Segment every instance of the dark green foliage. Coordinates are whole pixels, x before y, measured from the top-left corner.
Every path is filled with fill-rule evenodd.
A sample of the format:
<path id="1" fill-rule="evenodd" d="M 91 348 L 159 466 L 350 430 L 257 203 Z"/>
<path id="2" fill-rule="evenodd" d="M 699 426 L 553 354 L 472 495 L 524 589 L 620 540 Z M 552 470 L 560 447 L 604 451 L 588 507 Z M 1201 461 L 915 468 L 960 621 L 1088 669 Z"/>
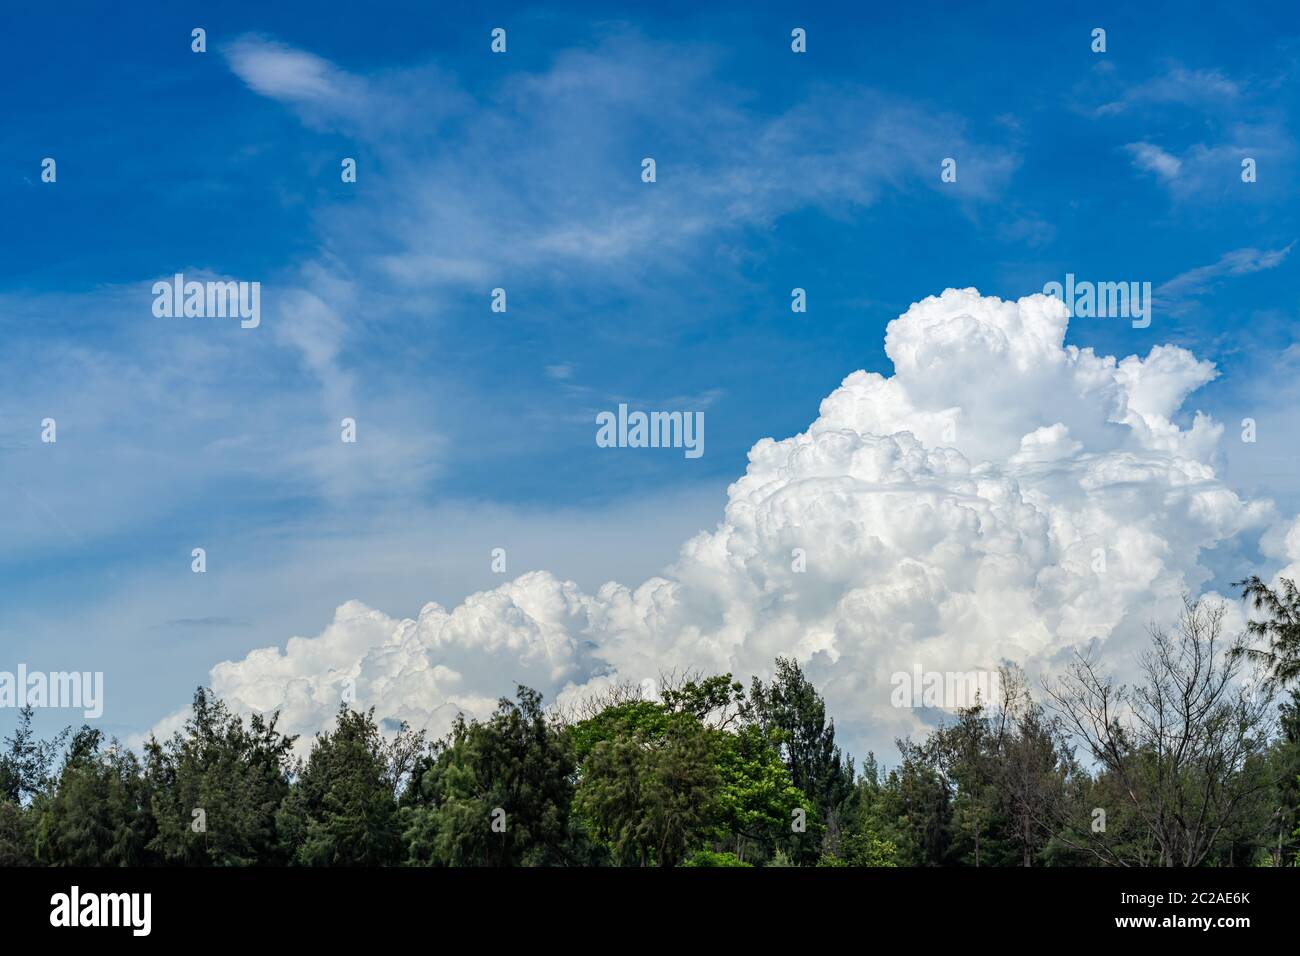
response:
<path id="1" fill-rule="evenodd" d="M 34 835 L 31 831 L 32 823 L 32 815 L 15 801 L 0 801 L 0 867 L 32 866 L 37 863 L 34 846 Z"/>
<path id="2" fill-rule="evenodd" d="M 572 862 L 583 853 L 580 837 L 570 833 L 570 805 L 573 799 L 575 765 L 572 741 L 543 713 L 540 693 L 520 686 L 516 703 L 502 698 L 494 715 L 483 724 L 458 718 L 451 733 L 418 768 L 403 808 L 404 841 L 410 863 L 462 866 L 542 865 Z"/>
<path id="3" fill-rule="evenodd" d="M 1249 635 L 1265 639 L 1265 648 L 1248 647 L 1239 649 L 1234 652 L 1249 659 L 1263 670 L 1268 681 L 1275 686 L 1284 687 L 1300 680 L 1300 591 L 1292 579 L 1282 578 L 1277 589 L 1270 588 L 1257 576 L 1253 575 L 1243 581 L 1235 582 L 1233 586 L 1242 589 L 1242 599 L 1258 612 L 1263 611 L 1267 617 L 1250 620 L 1247 626 Z"/>
<path id="4" fill-rule="evenodd" d="M 136 866 L 153 862 L 146 849 L 155 832 L 142 770 L 136 757 L 114 741 L 105 747 L 102 732 L 85 727 L 73 734 L 65 760 L 53 787 L 36 797 L 30 811 L 35 814 L 34 854 L 37 861 L 47 865 L 88 866 Z"/>
<path id="5" fill-rule="evenodd" d="M 745 861 L 770 857 L 787 839 L 797 812 L 815 820 L 815 807 L 793 784 L 778 750 L 778 735 L 759 724 L 741 685 L 728 675 L 688 680 L 665 688 L 660 701 L 625 700 L 603 709 L 570 730 L 582 759 L 575 809 L 615 864 L 672 866 L 698 851 L 728 852 Z M 800 836 L 815 848 L 820 836 L 804 832 Z"/>
<path id="6" fill-rule="evenodd" d="M 774 679 L 767 685 L 755 678 L 752 683 L 750 696 L 759 727 L 780 740 L 780 750 L 794 785 L 812 801 L 824 823 L 839 810 L 854 788 L 853 760 L 844 756 L 835 742 L 834 722 L 826 718 L 824 701 L 804 675 L 795 660 L 777 657 Z"/>
<path id="7" fill-rule="evenodd" d="M 67 728 L 51 741 L 36 740 L 32 727 L 33 709 L 30 705 L 20 709 L 18 725 L 13 735 L 4 740 L 4 750 L 0 755 L 0 800 L 22 804 L 46 787 L 50 781 L 50 771 L 71 731 Z"/>
<path id="8" fill-rule="evenodd" d="M 267 721 L 255 714 L 246 725 L 207 690 L 199 688 L 194 695 L 192 713 L 183 730 L 161 745 L 151 738 L 145 749 L 145 765 L 158 832 L 149 846 L 169 864 L 233 866 L 288 862 L 276 838 L 276 813 L 290 790 L 289 772 L 294 738 L 281 735 L 276 729 L 276 716 Z"/>
<path id="9" fill-rule="evenodd" d="M 890 867 L 897 866 L 897 847 L 890 841 L 881 839 L 868 827 L 867 827 L 847 832 L 839 839 L 835 853 L 824 853 L 817 862 L 817 866 L 826 867 Z"/>
<path id="10" fill-rule="evenodd" d="M 1191 602 L 1176 634 L 1154 631 L 1141 686 L 1117 687 L 1085 657 L 1048 685 L 1050 711 L 1038 704 L 1016 667 L 1003 669 L 1001 699 L 976 703 L 917 740 L 898 741 L 900 763 L 886 770 L 868 753 L 855 780 L 852 759 L 839 749 L 823 699 L 793 660 L 778 659 L 771 683 L 754 680 L 749 693 L 728 674 L 669 681 L 657 700 L 647 700 L 630 684 L 580 706 L 581 719 L 548 713 L 539 693 L 522 686 L 486 720 L 456 719 L 448 736 L 432 745 L 408 728 L 382 734 L 372 714 L 340 706 L 334 727 L 316 737 L 305 760 L 294 760 L 294 740 L 277 731 L 277 715 L 240 717 L 203 687 L 197 690 L 189 720 L 171 739 L 146 743 L 143 760 L 88 726 L 44 742 L 35 738 L 28 708 L 0 750 L 0 866 L 274 865 L 609 866 L 738 867 L 1300 865 L 1300 687 L 1275 710 L 1272 693 L 1295 679 L 1297 592 L 1287 580 L 1276 593 L 1254 578 L 1243 583 L 1247 598 L 1268 616 L 1250 629 L 1269 643 L 1265 650 L 1217 640 L 1220 615 Z M 1250 661 L 1260 666 L 1254 686 L 1238 687 L 1237 670 Z M 1177 722 L 1133 719 L 1158 713 L 1181 715 Z"/>
<path id="11" fill-rule="evenodd" d="M 395 744 L 385 744 L 371 712 L 353 711 L 341 704 L 333 733 L 318 734 L 305 765 L 277 813 L 276 824 L 281 845 L 292 863 L 305 866 L 371 866 L 396 864 L 403 858 L 396 794 L 409 767 L 404 765 L 417 747 L 400 737 Z"/>
<path id="12" fill-rule="evenodd" d="M 1291 692 L 1290 700 L 1280 706 L 1279 737 L 1270 751 L 1269 775 L 1274 784 L 1268 830 L 1268 852 L 1270 865 L 1281 866 L 1295 861 L 1300 851 L 1300 687 Z"/>
<path id="13" fill-rule="evenodd" d="M 722 778 L 714 764 L 705 727 L 690 715 L 678 714 L 662 734 L 639 728 L 596 743 L 582 766 L 582 781 L 577 794 L 576 810 L 591 823 L 592 832 L 607 845 L 616 864 L 675 866 L 691 848 L 700 846 L 711 833 Z"/>
<path id="14" fill-rule="evenodd" d="M 754 865 L 744 861 L 732 853 L 701 850 L 692 855 L 689 859 L 684 861 L 679 865 L 686 867 L 721 868 L 732 867 L 750 867 Z"/>

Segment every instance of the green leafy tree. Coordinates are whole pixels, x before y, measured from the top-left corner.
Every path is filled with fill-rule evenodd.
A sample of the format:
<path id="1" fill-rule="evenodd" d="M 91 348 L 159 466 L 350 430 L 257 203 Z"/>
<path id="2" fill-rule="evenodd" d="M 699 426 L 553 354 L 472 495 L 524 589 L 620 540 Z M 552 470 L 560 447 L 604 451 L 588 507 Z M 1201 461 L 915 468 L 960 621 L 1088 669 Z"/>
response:
<path id="1" fill-rule="evenodd" d="M 942 779 L 952 805 L 952 857 L 957 861 L 978 866 L 999 863 L 1003 848 L 996 832 L 1003 822 L 1000 812 L 1000 798 L 997 779 L 1001 766 L 998 737 L 982 702 L 958 711 L 956 722 L 950 726 L 941 726 L 928 737 L 921 749 Z"/>
<path id="2" fill-rule="evenodd" d="M 711 741 L 720 782 L 717 804 L 717 826 L 720 838 L 730 844 L 734 853 L 742 860 L 750 856 L 750 848 L 758 848 L 765 856 L 777 848 L 802 839 L 809 848 L 819 846 L 820 835 L 816 825 L 817 808 L 807 796 L 795 786 L 775 744 L 757 724 L 749 724 L 733 733 L 712 729 L 706 731 Z M 805 825 L 802 832 L 794 830 L 797 809 Z"/>
<path id="3" fill-rule="evenodd" d="M 32 726 L 34 711 L 30 704 L 18 711 L 18 726 L 12 735 L 4 740 L 4 750 L 0 754 L 0 801 L 7 800 L 21 805 L 50 784 L 50 772 L 70 733 L 70 729 L 65 729 L 51 741 L 37 740 Z"/>
<path id="4" fill-rule="evenodd" d="M 1256 611 L 1262 611 L 1268 616 L 1262 620 L 1251 619 L 1246 626 L 1250 635 L 1265 638 L 1265 648 L 1245 647 L 1234 648 L 1233 655 L 1248 658 L 1263 671 L 1270 686 L 1284 687 L 1300 679 L 1300 591 L 1292 579 L 1282 578 L 1277 589 L 1270 588 L 1257 576 L 1253 575 L 1232 585 L 1242 590 L 1242 599 Z"/>
<path id="5" fill-rule="evenodd" d="M 620 694 L 570 730 L 581 763 L 579 813 L 609 849 L 616 863 L 670 862 L 693 847 L 731 854 L 742 860 L 769 858 L 790 836 L 799 821 L 817 829 L 816 807 L 793 783 L 779 752 L 780 732 L 761 727 L 740 683 L 725 675 L 667 680 L 659 701 L 632 699 Z M 672 807 L 656 805 L 661 795 L 667 794 Z M 815 834 L 803 836 L 815 855 Z M 696 794 L 682 800 L 682 792 Z"/>
<path id="6" fill-rule="evenodd" d="M 775 675 L 769 685 L 754 678 L 751 685 L 750 698 L 757 721 L 763 731 L 779 739 L 781 753 L 794 785 L 812 801 L 823 823 L 828 823 L 853 791 L 854 775 L 852 759 L 843 755 L 835 742 L 834 721 L 827 719 L 824 701 L 793 659 L 777 657 Z"/>
<path id="7" fill-rule="evenodd" d="M 574 803 L 578 812 L 586 818 L 594 835 L 607 844 L 617 864 L 675 866 L 693 849 L 699 849 L 715 833 L 721 777 L 714 763 L 714 749 L 704 726 L 691 714 L 678 712 L 661 735 L 638 728 L 595 743 L 584 761 Z"/>
<path id="8" fill-rule="evenodd" d="M 879 813 L 884 825 L 884 836 L 896 845 L 899 862 L 905 865 L 920 866 L 939 866 L 950 862 L 949 854 L 953 841 L 953 812 L 951 791 L 937 767 L 932 753 L 924 746 L 906 740 L 897 742 L 903 758 L 901 764 L 889 773 L 879 795 Z"/>
<path id="9" fill-rule="evenodd" d="M 1292 835 L 1297 842 L 1300 842 L 1300 827 L 1299 825 Z M 1294 865 L 1300 866 L 1300 851 L 1298 851 L 1293 859 Z M 1298 776 L 1296 782 L 1297 786 L 1300 786 L 1300 776 Z"/>
<path id="10" fill-rule="evenodd" d="M 0 801 L 0 868 L 32 866 L 38 863 L 35 850 L 32 814 L 14 801 Z"/>
<path id="11" fill-rule="evenodd" d="M 385 744 L 373 719 L 373 711 L 352 711 L 344 703 L 338 712 L 334 732 L 318 735 L 308 758 L 276 816 L 278 838 L 294 864 L 308 866 L 389 865 L 400 861 L 402 844 L 397 811 L 395 782 L 389 758 L 391 747 Z"/>
<path id="12" fill-rule="evenodd" d="M 189 865 L 245 866 L 288 862 L 276 839 L 276 814 L 289 791 L 293 737 L 282 736 L 276 728 L 278 713 L 268 720 L 254 714 L 247 725 L 208 690 L 200 687 L 195 693 L 190 717 L 183 730 L 162 744 L 151 738 L 145 749 L 145 767 L 158 831 L 150 846 L 167 862 Z"/>
<path id="13" fill-rule="evenodd" d="M 897 867 L 898 849 L 892 841 L 882 839 L 868 829 L 856 829 L 844 833 L 839 841 L 836 853 L 824 853 L 816 865 L 822 867 Z"/>
<path id="14" fill-rule="evenodd" d="M 544 713 L 539 692 L 519 686 L 516 703 L 502 697 L 492 718 L 482 723 L 458 718 L 450 735 L 420 767 L 402 816 L 409 862 L 454 865 L 540 865 L 574 862 L 583 858 L 580 836 L 570 831 L 570 809 L 573 798 L 575 767 L 572 741 Z"/>
<path id="15" fill-rule="evenodd" d="M 73 735 L 63 764 L 52 791 L 38 795 L 31 806 L 35 816 L 35 857 L 46 865 L 91 866 L 138 866 L 154 862 L 145 849 L 155 833 L 139 762 L 133 754 L 114 741 L 105 747 L 102 732 L 85 726 Z"/>
<path id="16" fill-rule="evenodd" d="M 752 867 L 752 864 L 743 860 L 733 853 L 707 850 L 700 850 L 684 861 L 680 865 L 684 867 L 719 868 L 742 867 Z"/>
<path id="17" fill-rule="evenodd" d="M 1292 690 L 1290 700 L 1280 705 L 1279 736 L 1270 749 L 1270 775 L 1276 783 L 1272 801 L 1273 811 L 1269 822 L 1271 863 L 1275 866 L 1285 866 L 1300 853 L 1300 800 L 1300 688 Z"/>
<path id="18" fill-rule="evenodd" d="M 50 742 L 36 739 L 32 725 L 34 712 L 30 704 L 19 711 L 17 727 L 12 735 L 4 740 L 4 749 L 0 753 L 0 866 L 28 866 L 37 863 L 35 847 L 35 814 L 28 805 L 33 797 L 51 785 L 50 771 L 70 732 L 66 729 Z"/>

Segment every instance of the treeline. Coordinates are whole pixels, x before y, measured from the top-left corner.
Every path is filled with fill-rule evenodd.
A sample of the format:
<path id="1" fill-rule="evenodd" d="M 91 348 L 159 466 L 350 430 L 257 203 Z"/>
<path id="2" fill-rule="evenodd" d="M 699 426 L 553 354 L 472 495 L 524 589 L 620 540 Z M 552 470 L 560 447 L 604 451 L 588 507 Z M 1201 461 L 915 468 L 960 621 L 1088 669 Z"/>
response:
<path id="1" fill-rule="evenodd" d="M 729 675 L 670 678 L 653 700 L 623 685 L 569 713 L 548 712 L 537 692 L 522 686 L 484 721 L 458 718 L 448 736 L 435 742 L 408 728 L 386 736 L 368 713 L 341 706 L 333 729 L 316 737 L 305 759 L 294 758 L 295 738 L 280 733 L 275 716 L 242 718 L 200 687 L 185 727 L 166 741 L 149 740 L 140 757 L 89 727 L 38 741 L 26 709 L 0 755 L 0 865 L 185 866 L 863 866 L 1296 865 L 1300 846 L 1300 691 L 1279 706 L 1274 696 L 1296 682 L 1300 597 L 1288 581 L 1278 594 L 1251 578 L 1244 592 L 1266 618 L 1251 623 L 1251 638 L 1265 637 L 1265 649 L 1221 636 L 1222 608 L 1189 603 L 1173 632 L 1153 631 L 1138 687 L 1119 686 L 1082 655 L 1036 699 L 1018 669 L 1003 669 L 1000 700 L 968 708 L 920 741 L 899 740 L 901 762 L 887 771 L 869 754 L 858 769 L 838 745 L 822 698 L 794 661 L 778 658 L 772 681 L 753 680 L 748 690 Z"/>

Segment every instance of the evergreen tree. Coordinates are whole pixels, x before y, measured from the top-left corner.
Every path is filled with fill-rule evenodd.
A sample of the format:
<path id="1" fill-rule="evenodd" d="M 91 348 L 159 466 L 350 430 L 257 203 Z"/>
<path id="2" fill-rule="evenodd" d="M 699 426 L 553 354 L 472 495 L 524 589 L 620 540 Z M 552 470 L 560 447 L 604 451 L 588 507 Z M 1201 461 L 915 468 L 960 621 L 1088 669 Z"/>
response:
<path id="1" fill-rule="evenodd" d="M 1283 687 L 1300 680 L 1300 591 L 1293 580 L 1283 577 L 1276 589 L 1269 587 L 1256 574 L 1232 585 L 1242 590 L 1242 599 L 1256 611 L 1263 611 L 1268 616 L 1261 620 L 1251 619 L 1247 625 L 1248 634 L 1266 639 L 1265 648 L 1244 647 L 1234 648 L 1233 655 L 1245 657 L 1262 669 L 1270 686 Z"/>
<path id="2" fill-rule="evenodd" d="M 854 778 L 852 759 L 843 755 L 835 742 L 834 721 L 826 719 L 825 702 L 793 659 L 777 657 L 775 675 L 769 685 L 756 678 L 752 681 L 750 696 L 756 719 L 765 733 L 772 734 L 780 740 L 781 752 L 794 785 L 812 801 L 824 823 L 829 823 L 853 790 Z"/>
<path id="3" fill-rule="evenodd" d="M 288 792 L 293 737 L 282 736 L 276 729 L 278 714 L 267 720 L 255 714 L 247 724 L 209 691 L 201 687 L 195 691 L 191 714 L 183 729 L 162 745 L 151 737 L 145 748 L 146 777 L 158 832 L 149 846 L 167 862 L 191 865 L 245 866 L 287 863 L 276 838 L 276 814 Z"/>
<path id="4" fill-rule="evenodd" d="M 138 866 L 154 862 L 145 848 L 154 835 L 153 820 L 148 808 L 139 762 L 133 754 L 114 741 L 105 746 L 102 732 L 85 726 L 73 735 L 65 759 L 52 791 L 37 795 L 31 810 L 35 815 L 35 856 L 42 864 L 78 866 Z"/>
<path id="5" fill-rule="evenodd" d="M 388 865 L 401 861 L 401 840 L 394 786 L 388 759 L 388 750 L 374 721 L 372 711 L 356 712 L 341 704 L 333 733 L 318 734 L 307 760 L 276 815 L 277 833 L 282 847 L 293 863 L 306 866 L 329 866 Z"/>
<path id="6" fill-rule="evenodd" d="M 544 713 L 539 692 L 519 686 L 516 703 L 502 697 L 492 718 L 481 723 L 458 718 L 449 737 L 438 745 L 435 755 L 422 762 L 403 816 L 408 855 L 412 862 L 452 865 L 518 865 L 574 862 L 583 852 L 580 838 L 570 832 L 570 807 L 573 799 L 575 766 L 572 742 Z"/>

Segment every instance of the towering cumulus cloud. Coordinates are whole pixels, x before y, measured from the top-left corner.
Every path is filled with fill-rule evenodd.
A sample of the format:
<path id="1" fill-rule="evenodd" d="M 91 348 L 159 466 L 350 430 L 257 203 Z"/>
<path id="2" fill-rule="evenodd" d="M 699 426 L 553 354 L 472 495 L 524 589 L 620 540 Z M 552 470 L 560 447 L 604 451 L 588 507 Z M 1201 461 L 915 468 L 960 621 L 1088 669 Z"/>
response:
<path id="1" fill-rule="evenodd" d="M 857 750 L 915 730 L 930 714 L 890 706 L 890 675 L 899 671 L 965 671 L 1016 660 L 1032 673 L 1048 670 L 1074 647 L 1096 639 L 1113 668 L 1126 672 L 1150 622 L 1172 618 L 1183 592 L 1200 593 L 1210 578 L 1201 555 L 1238 535 L 1251 547 L 1265 531 L 1265 550 L 1284 562 L 1300 560 L 1300 532 L 1280 525 L 1270 502 L 1244 500 L 1218 480 L 1211 462 L 1223 427 L 1197 412 L 1184 429 L 1173 422 L 1190 392 L 1216 377 L 1215 369 L 1180 347 L 1162 346 L 1121 360 L 1063 344 L 1068 316 L 1058 300 L 1038 295 L 1008 303 L 965 288 L 926 299 L 889 324 L 885 341 L 894 375 L 854 372 L 821 403 L 820 415 L 802 435 L 757 441 L 716 529 L 688 540 L 666 573 L 634 587 L 609 582 L 592 594 L 542 571 L 471 596 L 453 610 L 429 603 L 415 620 L 396 620 L 356 602 L 343 603 L 325 632 L 215 666 L 211 685 L 235 705 L 255 710 L 281 709 L 287 730 L 308 734 L 329 724 L 346 680 L 354 681 L 356 701 L 384 717 L 442 731 L 457 711 L 482 715 L 519 680 L 564 703 L 617 679 L 638 682 L 675 668 L 766 675 L 778 654 L 796 657 L 824 693 L 846 741 Z"/>

